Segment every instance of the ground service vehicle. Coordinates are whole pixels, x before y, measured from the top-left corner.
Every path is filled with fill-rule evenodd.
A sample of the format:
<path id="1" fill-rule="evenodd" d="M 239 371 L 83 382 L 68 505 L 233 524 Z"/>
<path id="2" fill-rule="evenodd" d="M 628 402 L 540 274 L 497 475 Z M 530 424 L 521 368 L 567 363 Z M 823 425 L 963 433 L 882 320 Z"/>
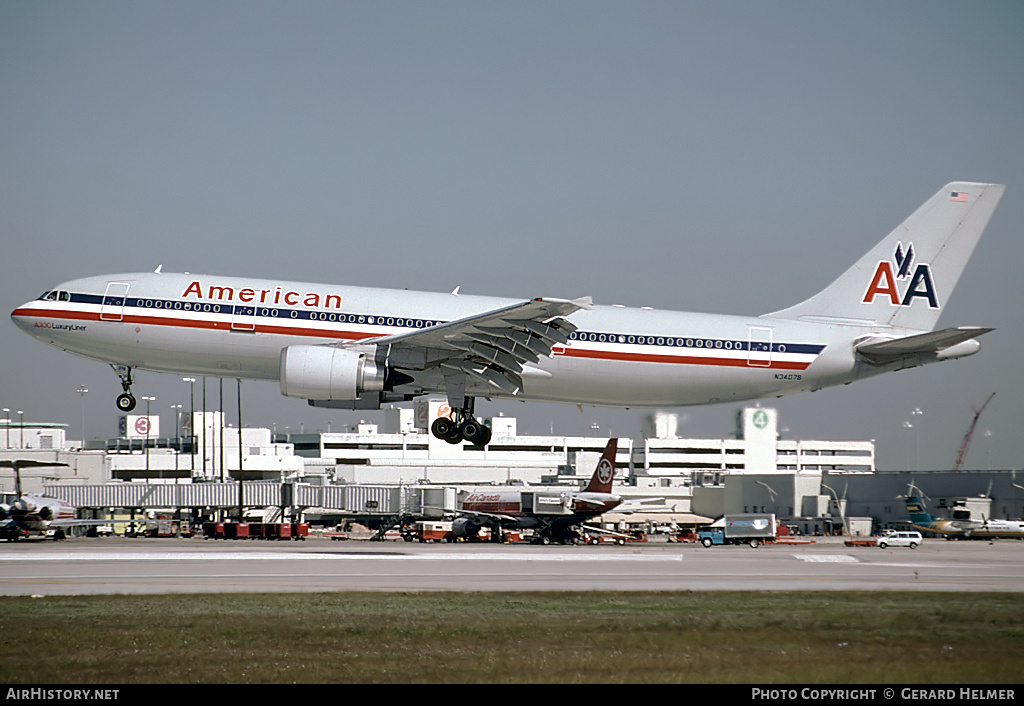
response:
<path id="1" fill-rule="evenodd" d="M 920 532 L 914 531 L 891 531 L 878 538 L 877 542 L 877 546 L 881 548 L 892 547 L 908 547 L 914 550 L 922 541 L 922 536 Z"/>
<path id="2" fill-rule="evenodd" d="M 418 521 L 414 524 L 416 528 L 415 535 L 419 542 L 437 542 L 446 541 L 450 542 L 454 541 L 455 537 L 452 531 L 452 522 L 448 521 Z"/>
<path id="3" fill-rule="evenodd" d="M 721 516 L 706 528 L 699 531 L 697 535 L 699 540 L 704 547 L 710 547 L 715 545 L 738 544 L 747 544 L 752 548 L 756 548 L 762 543 L 775 540 L 777 531 L 776 519 L 774 514 L 735 514 Z"/>

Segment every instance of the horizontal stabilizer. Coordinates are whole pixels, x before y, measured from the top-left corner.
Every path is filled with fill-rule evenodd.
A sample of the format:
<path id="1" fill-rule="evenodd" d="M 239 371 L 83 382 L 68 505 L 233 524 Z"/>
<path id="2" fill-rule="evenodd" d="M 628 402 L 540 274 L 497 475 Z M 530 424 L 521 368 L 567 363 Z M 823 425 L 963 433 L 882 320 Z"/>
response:
<path id="1" fill-rule="evenodd" d="M 958 327 L 918 334 L 900 338 L 879 341 L 876 337 L 856 347 L 857 355 L 874 365 L 881 365 L 910 357 L 931 355 L 940 358 L 952 358 L 971 354 L 977 351 L 979 344 L 972 340 L 995 329 L 980 327 Z"/>

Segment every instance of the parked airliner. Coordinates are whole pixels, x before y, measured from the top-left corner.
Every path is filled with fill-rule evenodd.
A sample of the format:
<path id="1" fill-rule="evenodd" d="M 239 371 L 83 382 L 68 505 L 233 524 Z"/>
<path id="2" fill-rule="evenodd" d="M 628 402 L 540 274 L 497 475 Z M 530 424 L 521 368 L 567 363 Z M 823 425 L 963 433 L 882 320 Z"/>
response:
<path id="1" fill-rule="evenodd" d="M 433 420 L 432 433 L 453 443 L 488 444 L 491 432 L 474 418 L 474 398 L 512 398 L 619 407 L 668 407 L 748 400 L 822 388 L 905 368 L 973 354 L 980 348 L 976 338 L 992 328 L 964 327 L 934 330 L 935 324 L 1005 189 L 1003 185 L 957 182 L 947 184 L 822 292 L 795 306 L 753 318 L 594 305 L 589 297 L 513 299 L 200 275 L 153 272 L 88 277 L 60 284 L 12 312 L 14 322 L 29 334 L 57 348 L 112 365 L 124 388 L 116 403 L 123 412 L 134 408 L 132 370 L 278 381 L 282 394 L 330 408 L 370 408 L 431 393 L 446 393 L 452 415 Z"/>
<path id="2" fill-rule="evenodd" d="M 949 539 L 972 539 L 1011 538 L 1024 539 L 1024 520 L 1005 520 L 985 518 L 981 520 L 975 520 L 968 517 L 959 516 L 955 510 L 953 520 L 937 518 L 929 514 L 919 496 L 906 497 L 905 502 L 911 525 L 917 529 L 942 535 Z"/>
<path id="3" fill-rule="evenodd" d="M 582 535 L 576 528 L 585 522 L 620 506 L 623 498 L 612 493 L 618 440 L 612 437 L 608 442 L 587 487 L 583 491 L 517 490 L 474 490 L 463 501 L 452 526 L 454 536 L 460 538 L 476 538 L 483 527 L 490 528 L 492 541 L 502 541 L 502 531 L 510 529 L 532 529 L 539 543 L 576 543 Z"/>
<path id="4" fill-rule="evenodd" d="M 68 465 L 60 462 L 43 462 L 19 459 L 9 460 L 0 460 L 0 467 L 13 469 L 15 476 L 15 501 L 10 505 L 0 503 L 0 537 L 12 541 L 29 536 L 32 532 L 41 533 L 53 530 L 53 539 L 58 540 L 66 538 L 65 531 L 74 527 L 93 526 L 110 521 L 98 520 L 77 520 L 77 508 L 62 500 L 41 495 L 23 493 L 20 472 L 22 468 L 54 467 Z"/>

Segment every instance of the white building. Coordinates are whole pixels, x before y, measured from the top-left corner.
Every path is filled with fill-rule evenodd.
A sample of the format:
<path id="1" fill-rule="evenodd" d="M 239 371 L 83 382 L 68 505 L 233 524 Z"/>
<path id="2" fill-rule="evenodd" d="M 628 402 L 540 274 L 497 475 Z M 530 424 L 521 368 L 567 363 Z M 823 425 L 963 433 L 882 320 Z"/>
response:
<path id="1" fill-rule="evenodd" d="M 105 464 L 106 456 L 101 452 L 81 451 L 79 442 L 69 442 L 66 438 L 67 425 L 59 423 L 22 422 L 11 419 L 0 419 L 0 460 L 29 459 L 42 463 L 52 463 L 56 465 L 23 469 L 21 473 L 22 489 L 24 493 L 42 493 L 44 484 L 63 483 L 89 484 L 105 482 L 109 477 Z M 16 485 L 13 470 L 0 467 L 0 495 L 13 497 Z"/>
<path id="2" fill-rule="evenodd" d="M 128 433 L 121 439 L 108 443 L 108 467 L 111 480 L 215 481 L 237 479 L 240 466 L 245 480 L 279 480 L 303 474 L 303 460 L 295 455 L 291 443 L 272 443 L 270 430 L 259 428 L 237 428 L 225 424 L 223 412 L 207 412 L 181 413 L 178 421 L 179 437 L 171 438 Z M 158 429 L 155 415 L 148 428 Z M 136 425 L 128 424 L 121 427 L 130 430 Z"/>
<path id="3" fill-rule="evenodd" d="M 755 407 L 738 410 L 735 438 L 710 439 L 678 438 L 667 434 L 676 428 L 672 414 L 655 413 L 644 426 L 645 437 L 633 460 L 636 466 L 635 475 L 660 479 L 665 486 L 679 483 L 697 486 L 721 484 L 726 475 L 759 474 L 796 474 L 825 471 L 833 473 L 874 473 L 876 469 L 874 443 L 870 441 L 801 441 L 779 439 L 777 410 Z"/>

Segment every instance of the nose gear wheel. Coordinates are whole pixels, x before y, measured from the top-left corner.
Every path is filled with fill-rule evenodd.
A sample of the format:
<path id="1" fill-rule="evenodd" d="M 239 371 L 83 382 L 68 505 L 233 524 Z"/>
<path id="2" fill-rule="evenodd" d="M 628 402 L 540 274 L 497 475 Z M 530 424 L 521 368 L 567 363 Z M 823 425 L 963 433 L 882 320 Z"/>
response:
<path id="1" fill-rule="evenodd" d="M 116 400 L 116 405 L 119 411 L 125 413 L 130 412 L 135 409 L 137 403 L 135 398 L 131 393 L 131 387 L 133 380 L 130 367 L 121 365 L 111 365 L 111 366 L 120 379 L 123 390 L 123 394 L 119 395 Z"/>

